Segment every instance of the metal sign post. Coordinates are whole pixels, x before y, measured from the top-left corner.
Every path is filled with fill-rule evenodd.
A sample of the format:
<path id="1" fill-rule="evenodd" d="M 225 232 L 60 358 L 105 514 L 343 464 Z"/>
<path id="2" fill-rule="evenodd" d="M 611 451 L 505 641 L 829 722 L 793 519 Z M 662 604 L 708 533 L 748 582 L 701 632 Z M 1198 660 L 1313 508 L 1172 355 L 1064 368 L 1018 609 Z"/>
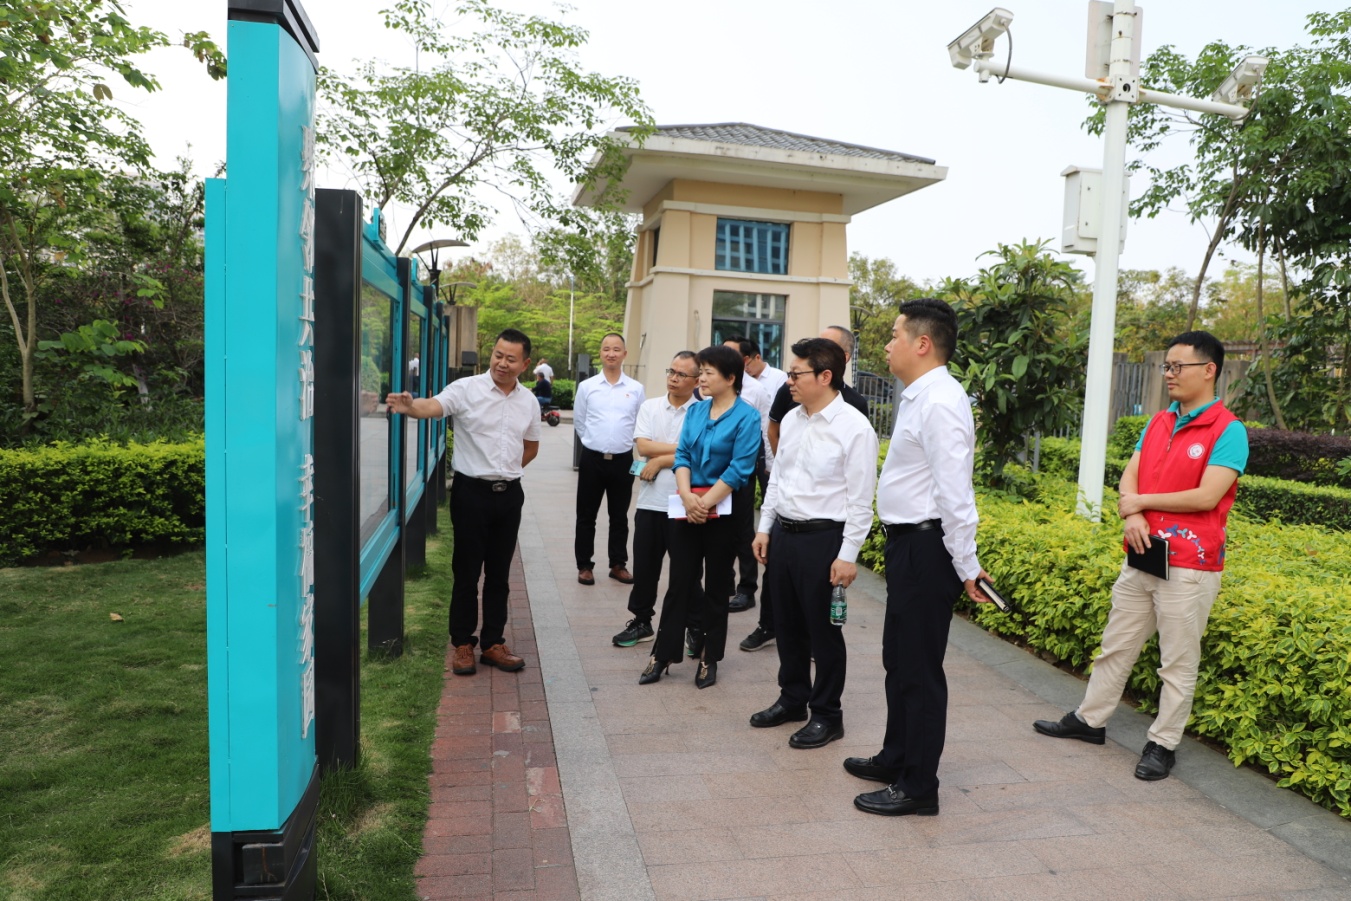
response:
<path id="1" fill-rule="evenodd" d="M 313 544 L 314 530 L 314 134 L 317 37 L 298 0 L 233 0 L 229 6 L 228 179 L 208 182 L 206 243 L 207 635 L 213 894 L 214 899 L 313 897 L 316 871 L 314 833 L 319 781 L 316 755 Z"/>

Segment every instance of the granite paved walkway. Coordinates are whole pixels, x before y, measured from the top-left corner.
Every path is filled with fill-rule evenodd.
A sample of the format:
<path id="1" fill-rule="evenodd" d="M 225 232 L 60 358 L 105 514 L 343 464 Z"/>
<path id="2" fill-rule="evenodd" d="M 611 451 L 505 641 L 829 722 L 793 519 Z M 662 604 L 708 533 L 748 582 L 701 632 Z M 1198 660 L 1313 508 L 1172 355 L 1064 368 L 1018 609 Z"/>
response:
<path id="1" fill-rule="evenodd" d="M 626 619 L 627 587 L 601 577 L 595 587 L 577 585 L 572 557 L 574 474 L 571 469 L 572 429 L 545 429 L 540 457 L 529 467 L 508 641 L 529 663 L 519 675 L 484 670 L 473 678 L 448 677 L 434 756 L 432 813 L 420 872 L 423 898 L 654 899 L 1086 899 L 1351 899 L 1351 825 L 1193 741 L 1183 743 L 1172 778 L 1148 784 L 1131 776 L 1149 720 L 1124 707 L 1113 720 L 1103 748 L 1040 737 L 1029 726 L 1034 718 L 1056 718 L 1082 695 L 1082 683 L 961 620 L 955 621 L 947 661 L 951 699 L 939 817 L 885 819 L 854 810 L 852 796 L 873 786 L 843 772 L 842 758 L 876 752 L 884 724 L 880 646 L 885 593 L 880 579 L 864 572 L 849 593 L 849 680 L 844 697 L 846 738 L 821 750 L 799 751 L 786 746 L 792 728 L 751 729 L 746 717 L 775 700 L 775 653 L 740 653 L 733 644 L 754 627 L 755 613 L 733 614 L 728 653 L 714 687 L 698 692 L 688 661 L 655 686 L 636 685 L 651 644 L 620 650 L 609 643 Z M 604 552 L 606 523 L 602 512 L 596 546 Z"/>

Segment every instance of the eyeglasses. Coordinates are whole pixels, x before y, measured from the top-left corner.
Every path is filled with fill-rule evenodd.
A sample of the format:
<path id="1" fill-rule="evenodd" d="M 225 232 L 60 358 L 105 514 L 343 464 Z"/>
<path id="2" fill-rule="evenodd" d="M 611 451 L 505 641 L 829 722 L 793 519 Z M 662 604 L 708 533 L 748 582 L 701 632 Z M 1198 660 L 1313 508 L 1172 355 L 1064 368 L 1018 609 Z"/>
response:
<path id="1" fill-rule="evenodd" d="M 664 373 L 669 377 L 675 377 L 683 379 L 693 379 L 697 378 L 697 375 L 692 375 L 667 368 Z"/>
<path id="2" fill-rule="evenodd" d="M 791 370 L 786 372 L 785 375 L 789 381 L 795 382 L 801 377 L 811 375 L 819 374 L 822 370 L 811 369 L 799 371 Z"/>
<path id="3" fill-rule="evenodd" d="M 1179 375 L 1184 367 L 1195 366 L 1203 366 L 1208 365 L 1208 362 L 1186 363 L 1164 363 L 1160 365 L 1159 370 L 1164 375 L 1170 374 Z"/>

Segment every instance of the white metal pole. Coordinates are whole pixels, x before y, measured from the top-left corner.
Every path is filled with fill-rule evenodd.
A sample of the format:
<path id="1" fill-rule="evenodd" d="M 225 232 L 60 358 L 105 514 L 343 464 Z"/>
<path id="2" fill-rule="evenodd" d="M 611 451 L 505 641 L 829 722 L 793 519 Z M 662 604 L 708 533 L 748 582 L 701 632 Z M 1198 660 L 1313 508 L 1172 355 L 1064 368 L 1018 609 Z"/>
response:
<path id="1" fill-rule="evenodd" d="M 569 373 L 575 381 L 576 376 L 574 359 L 573 358 L 573 333 L 575 290 L 575 284 L 573 274 L 569 273 L 570 294 L 569 311 L 568 358 L 567 365 L 567 369 Z"/>
<path id="2" fill-rule="evenodd" d="M 1114 7 L 1109 78 L 1113 87 L 1106 111 L 1103 158 L 1101 220 L 1096 257 L 1078 484 L 1078 513 L 1100 522 L 1101 516 L 1115 327 L 1117 284 L 1124 185 L 1128 109 L 1140 90 L 1133 73 L 1134 0 L 1116 0 Z"/>

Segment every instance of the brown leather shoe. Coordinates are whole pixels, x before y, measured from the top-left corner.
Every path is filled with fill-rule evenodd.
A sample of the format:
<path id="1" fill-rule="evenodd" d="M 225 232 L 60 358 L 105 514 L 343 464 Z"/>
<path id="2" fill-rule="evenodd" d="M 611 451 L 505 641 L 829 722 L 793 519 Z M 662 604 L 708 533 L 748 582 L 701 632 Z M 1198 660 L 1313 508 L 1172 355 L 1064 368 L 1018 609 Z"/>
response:
<path id="1" fill-rule="evenodd" d="M 634 580 L 629 571 L 622 565 L 610 567 L 609 577 L 625 584 L 632 584 Z"/>
<path id="2" fill-rule="evenodd" d="M 504 671 L 510 672 L 522 669 L 525 664 L 524 659 L 511 653 L 504 643 L 500 643 L 491 647 L 483 649 L 480 654 L 480 660 L 486 665 L 494 666 Z"/>
<path id="3" fill-rule="evenodd" d="M 474 659 L 474 646 L 469 644 L 455 646 L 452 662 L 452 672 L 457 675 L 472 675 L 477 671 Z"/>
<path id="4" fill-rule="evenodd" d="M 578 578 L 578 583 L 585 585 L 595 585 L 595 580 L 593 570 L 589 569 L 584 569 L 579 571 Z"/>

